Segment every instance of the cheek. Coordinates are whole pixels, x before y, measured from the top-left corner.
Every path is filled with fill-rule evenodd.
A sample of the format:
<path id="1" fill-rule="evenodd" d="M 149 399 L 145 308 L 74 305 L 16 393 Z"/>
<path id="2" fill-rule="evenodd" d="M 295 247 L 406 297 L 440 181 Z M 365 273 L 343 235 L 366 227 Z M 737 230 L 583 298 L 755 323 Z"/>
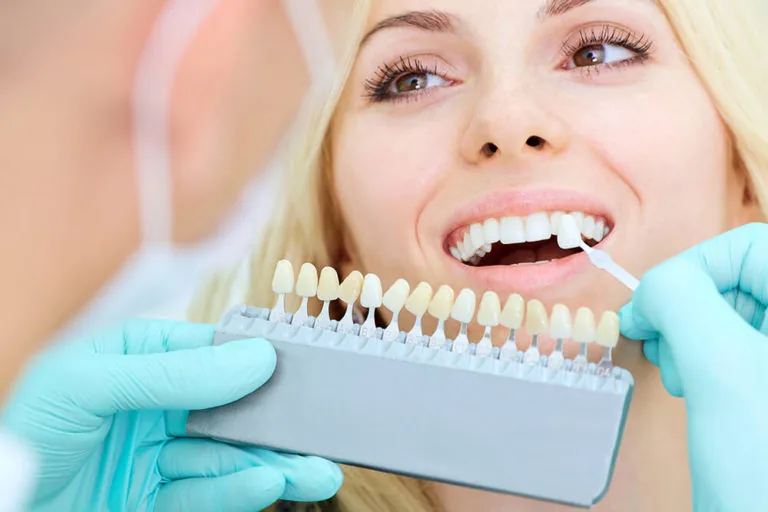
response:
<path id="1" fill-rule="evenodd" d="M 372 112 L 355 115 L 340 122 L 334 130 L 333 160 L 334 186 L 345 222 L 361 259 L 377 258 L 373 251 L 381 257 L 386 257 L 388 266 L 402 257 L 404 262 L 417 251 L 416 228 L 420 213 L 440 177 L 448 166 L 449 151 L 438 151 L 434 149 L 453 147 L 450 141 L 449 124 L 439 121 L 417 122 L 413 119 L 400 121 L 391 116 L 385 121 Z"/>
<path id="2" fill-rule="evenodd" d="M 618 174 L 629 190 L 623 216 L 628 231 L 640 240 L 653 240 L 653 246 L 645 256 L 652 264 L 725 230 L 733 196 L 729 187 L 732 170 L 729 164 L 727 135 L 714 106 L 695 77 L 685 75 L 677 77 L 649 90 L 628 97 L 626 93 L 616 93 L 616 98 L 604 97 L 599 102 L 600 108 L 591 115 L 588 124 L 583 116 L 581 133 L 596 150 L 600 158 Z"/>

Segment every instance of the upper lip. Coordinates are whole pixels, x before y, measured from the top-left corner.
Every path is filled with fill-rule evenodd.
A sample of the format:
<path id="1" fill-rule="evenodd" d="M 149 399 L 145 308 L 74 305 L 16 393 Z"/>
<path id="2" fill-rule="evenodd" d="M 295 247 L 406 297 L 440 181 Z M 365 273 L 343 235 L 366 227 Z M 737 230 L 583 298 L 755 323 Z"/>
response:
<path id="1" fill-rule="evenodd" d="M 591 215 L 602 217 L 609 225 L 613 227 L 613 217 L 607 206 L 592 195 L 584 192 L 572 189 L 528 189 L 514 189 L 496 190 L 474 198 L 458 208 L 456 212 L 452 215 L 443 234 L 444 241 L 455 231 L 490 218 L 517 217 L 524 217 L 534 213 L 545 211 L 549 212 L 562 211 L 566 213 L 576 211 Z"/>

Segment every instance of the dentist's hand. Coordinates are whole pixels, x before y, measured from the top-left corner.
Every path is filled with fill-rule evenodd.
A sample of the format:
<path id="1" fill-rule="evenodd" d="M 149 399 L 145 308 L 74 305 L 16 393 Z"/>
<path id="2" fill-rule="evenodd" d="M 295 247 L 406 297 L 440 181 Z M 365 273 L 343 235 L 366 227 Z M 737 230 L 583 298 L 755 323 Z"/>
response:
<path id="1" fill-rule="evenodd" d="M 765 478 L 768 473 L 768 318 L 765 313 L 768 302 L 768 224 L 750 224 L 724 234 L 695 247 L 649 271 L 642 279 L 631 302 L 620 311 L 622 334 L 630 339 L 645 340 L 644 351 L 650 361 L 660 367 L 663 384 L 672 395 L 685 397 L 688 420 L 689 453 L 696 511 L 768 510 L 768 498 L 763 489 Z"/>
<path id="2" fill-rule="evenodd" d="M 343 479 L 339 467 L 321 458 L 283 455 L 260 449 L 240 448 L 205 439 L 184 438 L 187 410 L 215 407 L 238 399 L 262 386 L 273 373 L 277 356 L 271 346 L 264 340 L 245 340 L 211 348 L 214 327 L 166 322 L 135 322 L 100 336 L 59 346 L 31 364 L 3 413 L 2 423 L 36 448 L 41 464 L 33 511 L 136 511 L 247 512 L 264 509 L 280 498 L 295 501 L 322 501 L 336 493 Z"/>

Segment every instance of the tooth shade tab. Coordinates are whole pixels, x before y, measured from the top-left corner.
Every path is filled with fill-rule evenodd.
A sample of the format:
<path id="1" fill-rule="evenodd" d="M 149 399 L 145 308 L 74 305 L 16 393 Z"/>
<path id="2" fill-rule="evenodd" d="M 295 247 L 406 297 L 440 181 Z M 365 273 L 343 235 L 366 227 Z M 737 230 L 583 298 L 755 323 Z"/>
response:
<path id="1" fill-rule="evenodd" d="M 381 306 L 383 297 L 382 286 L 380 279 L 376 274 L 369 273 L 365 276 L 360 297 L 360 305 L 365 308 L 377 308 Z"/>
<path id="2" fill-rule="evenodd" d="M 421 282 L 416 287 L 406 301 L 405 308 L 412 314 L 417 317 L 421 317 L 427 312 L 433 293 L 432 287 L 427 282 Z"/>
<path id="3" fill-rule="evenodd" d="M 573 340 L 580 343 L 590 343 L 594 341 L 596 333 L 594 315 L 591 309 L 584 307 L 582 307 L 577 310 L 574 321 L 572 336 Z"/>
<path id="4" fill-rule="evenodd" d="M 383 305 L 390 311 L 394 313 L 399 313 L 403 308 L 407 300 L 410 293 L 410 284 L 404 279 L 398 279 L 387 291 L 384 295 L 382 301 Z"/>
<path id="5" fill-rule="evenodd" d="M 528 333 L 533 336 L 537 336 L 546 333 L 548 329 L 548 321 L 546 309 L 541 301 L 535 300 L 530 300 L 527 304 L 525 328 Z"/>
<path id="6" fill-rule="evenodd" d="M 310 263 L 304 263 L 300 269 L 296 283 L 295 292 L 299 297 L 313 297 L 316 295 L 318 287 L 318 275 L 316 267 Z"/>
<path id="7" fill-rule="evenodd" d="M 614 311 L 605 311 L 602 315 L 596 331 L 595 341 L 600 345 L 607 348 L 614 348 L 617 346 L 620 335 L 619 317 Z"/>
<path id="8" fill-rule="evenodd" d="M 485 327 L 494 327 L 498 325 L 501 308 L 499 297 L 495 292 L 487 291 L 482 295 L 477 317 L 477 323 Z"/>
<path id="9" fill-rule="evenodd" d="M 442 285 L 437 291 L 431 301 L 428 311 L 431 316 L 441 321 L 445 321 L 449 319 L 454 302 L 454 291 L 450 286 Z"/>
<path id="10" fill-rule="evenodd" d="M 355 303 L 360 295 L 364 279 L 363 275 L 357 270 L 351 272 L 341 284 L 339 288 L 339 298 L 348 305 Z"/>
<path id="11" fill-rule="evenodd" d="M 339 296 L 339 280 L 338 275 L 335 269 L 331 267 L 324 267 L 320 273 L 319 282 L 317 290 L 317 298 L 324 302 L 337 300 Z"/>
<path id="12" fill-rule="evenodd" d="M 294 286 L 294 272 L 292 264 L 287 260 L 280 260 L 276 266 L 272 282 L 272 289 L 275 294 L 288 294 L 293 292 Z"/>
<path id="13" fill-rule="evenodd" d="M 569 308 L 562 304 L 557 304 L 553 307 L 550 319 L 550 336 L 553 338 L 558 340 L 569 339 L 572 333 L 572 323 L 571 314 Z"/>
<path id="14" fill-rule="evenodd" d="M 455 301 L 451 310 L 451 318 L 459 322 L 466 324 L 471 323 L 474 316 L 476 305 L 476 294 L 471 290 L 466 288 L 461 290 Z"/>
<path id="15" fill-rule="evenodd" d="M 511 294 L 508 298 L 500 315 L 499 321 L 503 326 L 513 330 L 521 329 L 525 312 L 525 302 L 522 296 L 518 294 Z"/>
<path id="16" fill-rule="evenodd" d="M 566 214 L 561 217 L 557 237 L 558 246 L 562 249 L 571 249 L 579 247 L 581 245 L 582 241 L 581 231 L 572 215 Z"/>

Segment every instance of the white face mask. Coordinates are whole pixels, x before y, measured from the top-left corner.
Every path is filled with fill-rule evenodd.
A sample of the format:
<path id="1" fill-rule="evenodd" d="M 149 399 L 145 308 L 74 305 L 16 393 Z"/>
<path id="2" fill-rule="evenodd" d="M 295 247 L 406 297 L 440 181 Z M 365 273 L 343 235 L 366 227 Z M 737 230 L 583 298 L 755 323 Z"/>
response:
<path id="1" fill-rule="evenodd" d="M 258 223 L 271 209 L 267 201 L 274 202 L 275 192 L 266 188 L 268 175 L 261 173 L 244 190 L 239 202 L 216 232 L 206 240 L 191 247 L 180 248 L 173 244 L 171 164 L 169 134 L 170 95 L 175 75 L 186 51 L 200 27 L 220 0 L 171 0 L 164 7 L 146 47 L 136 80 L 134 98 L 137 173 L 143 240 L 141 247 L 126 263 L 112 280 L 66 327 L 56 339 L 80 336 L 123 319 L 156 312 L 176 299 L 189 296 L 202 280 L 216 270 L 235 263 L 252 251 Z M 304 55 L 314 89 L 326 90 L 335 72 L 333 50 L 317 0 L 283 0 L 284 6 Z"/>

